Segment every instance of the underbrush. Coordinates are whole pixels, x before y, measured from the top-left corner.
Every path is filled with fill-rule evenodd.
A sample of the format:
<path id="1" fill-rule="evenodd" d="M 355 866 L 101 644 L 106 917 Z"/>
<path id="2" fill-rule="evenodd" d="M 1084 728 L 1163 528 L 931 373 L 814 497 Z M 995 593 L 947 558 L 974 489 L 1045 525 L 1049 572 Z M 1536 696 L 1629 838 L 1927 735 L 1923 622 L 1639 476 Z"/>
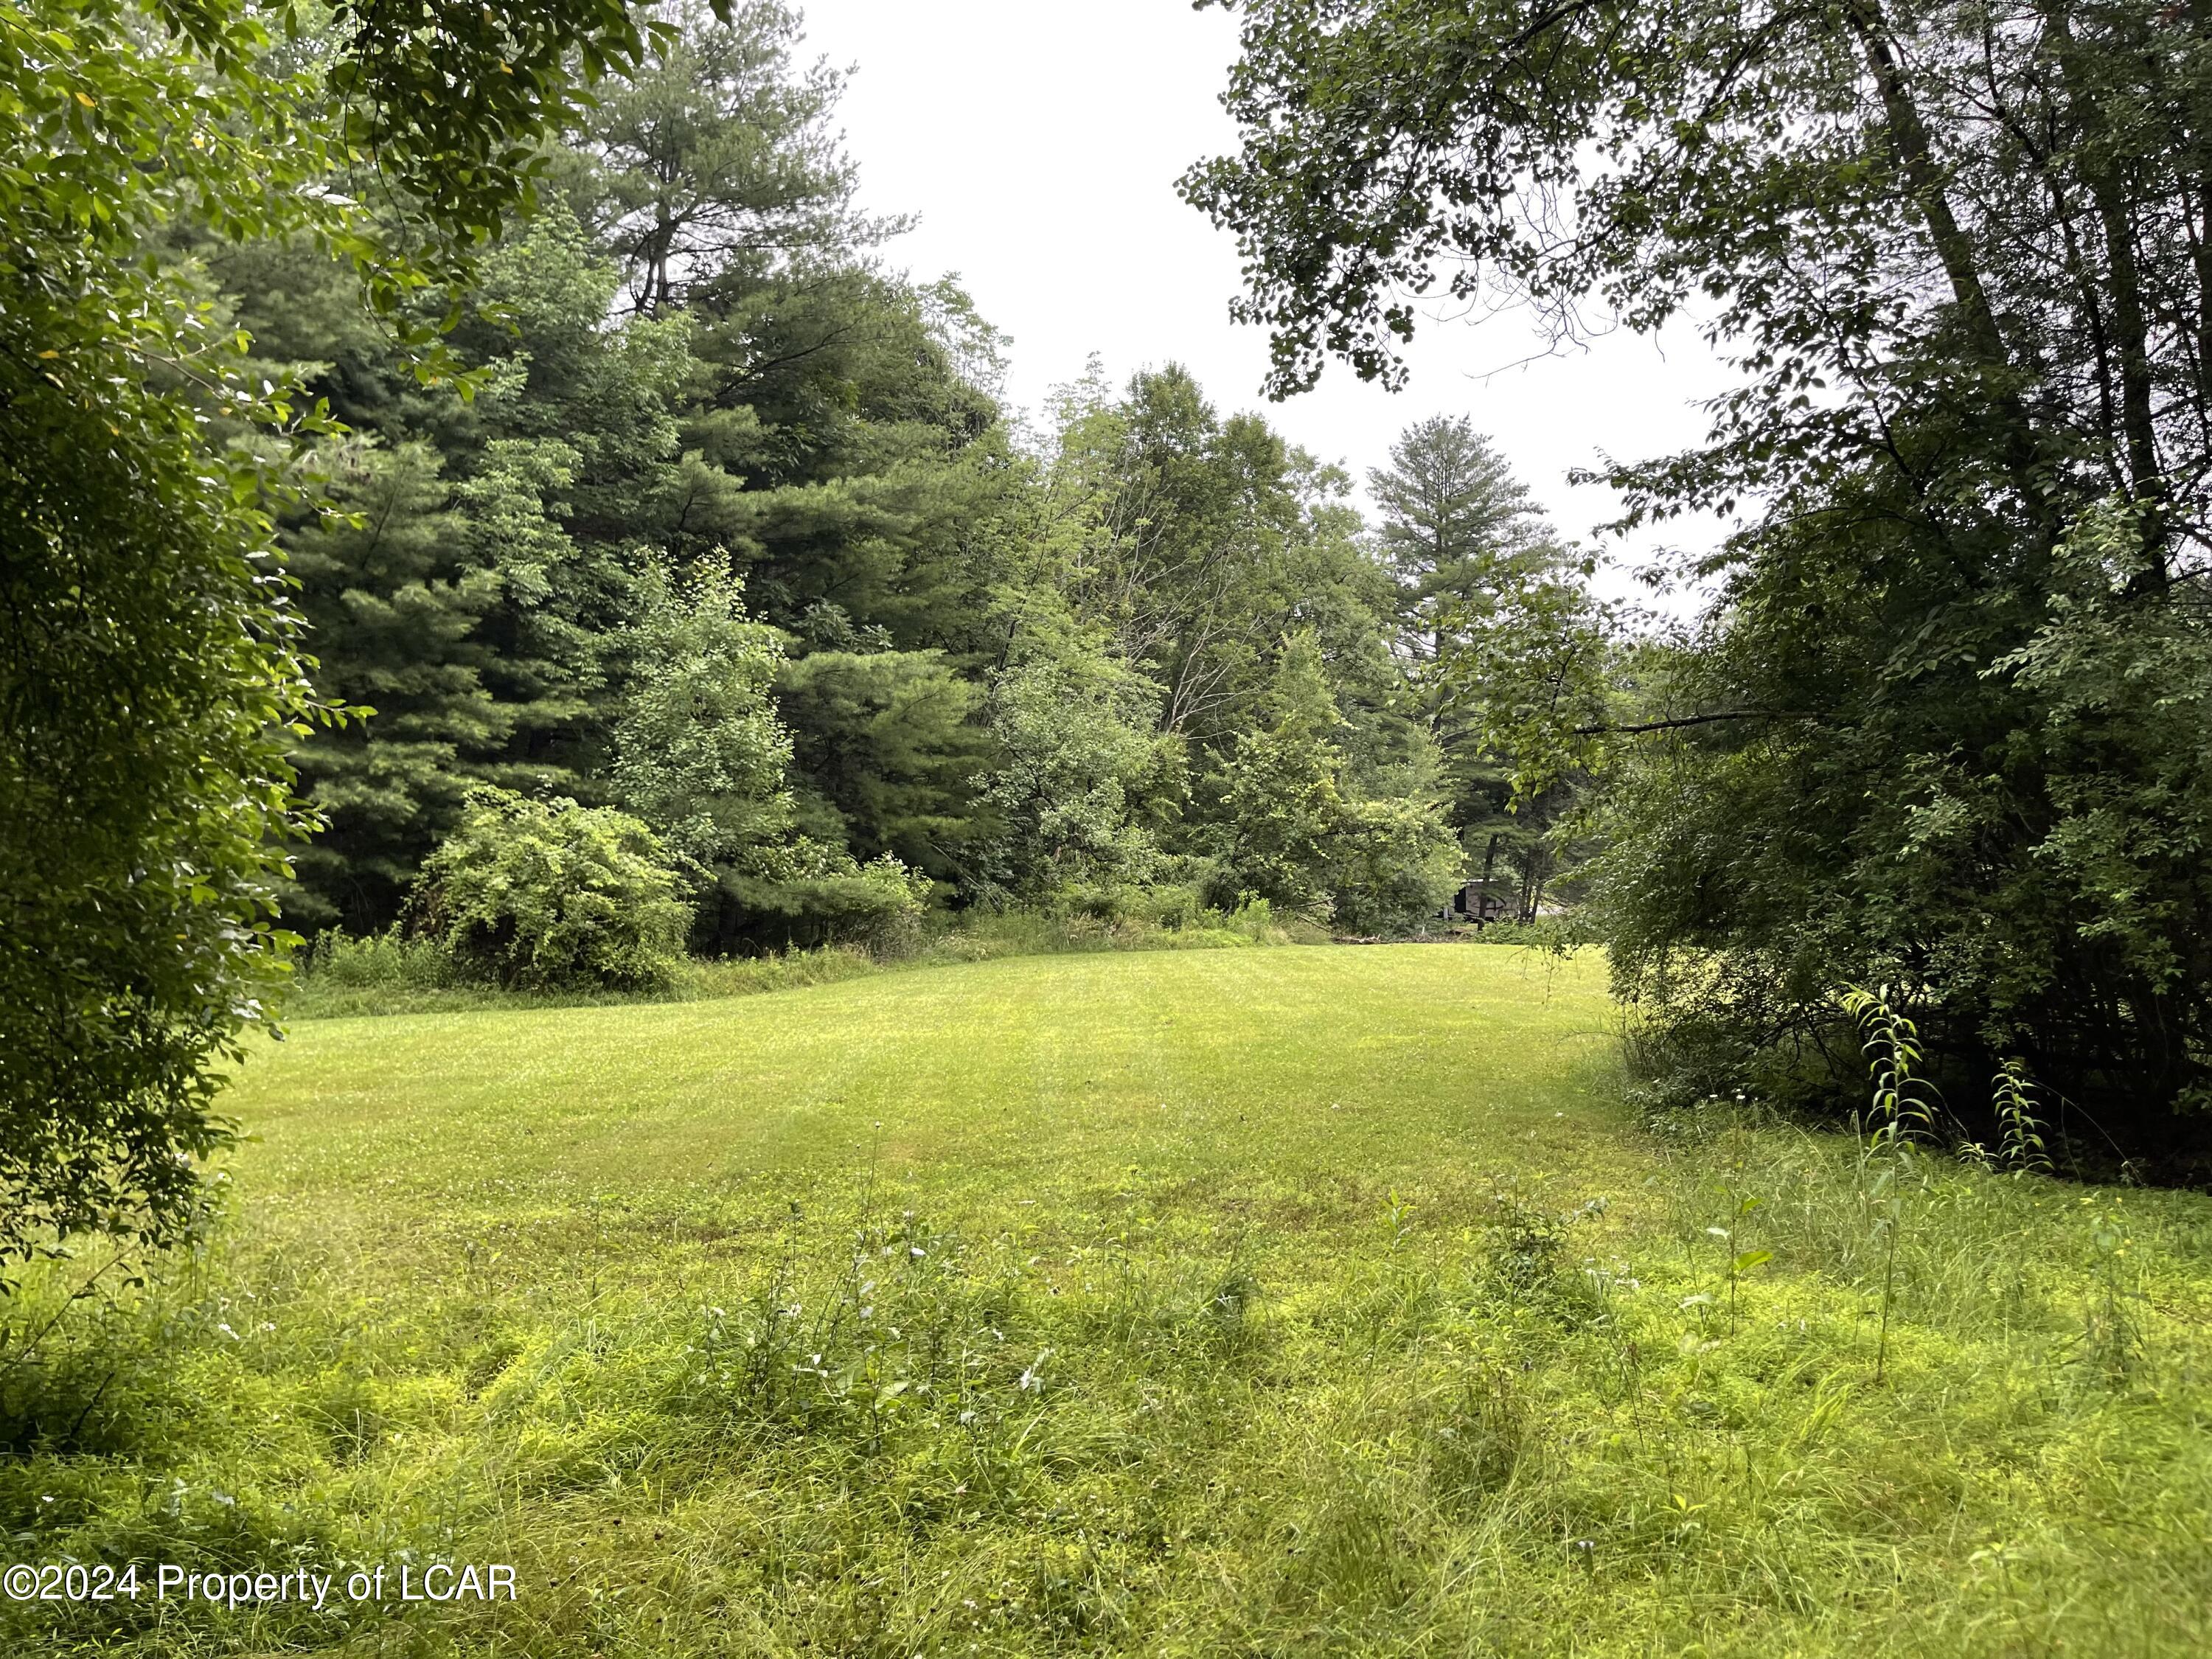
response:
<path id="1" fill-rule="evenodd" d="M 1652 1146 L 1648 1180 L 1608 1192 L 1573 1174 L 1446 1172 L 1404 1192 L 1363 1185 L 1255 1205 L 1123 1173 L 1015 1206 L 981 1181 L 937 1190 L 859 1173 L 724 1212 L 602 1213 L 587 1237 L 553 1216 L 436 1237 L 396 1276 L 309 1230 L 236 1225 L 149 1289 L 93 1295 L 49 1323 L 94 1263 L 51 1264 L 11 1306 L 0 1370 L 0 1517 L 16 1557 L 281 1571 L 299 1563 L 511 1561 L 525 1589 L 513 1605 L 178 1612 L 141 1604 L 0 1610 L 9 1651 L 629 1654 L 1215 1653 L 2202 1653 L 2212 1643 L 2212 1207 L 2197 1194 L 2093 1189 L 1923 1156 L 1911 1165 L 1890 1231 L 1856 1143 L 1717 1117 L 1696 1144 Z"/>
<path id="2" fill-rule="evenodd" d="M 1594 942 L 1586 927 L 1574 916 L 1541 916 L 1532 921 L 1492 921 L 1470 931 L 1475 943 L 1521 946 L 1533 946 L 1561 953 Z"/>
<path id="3" fill-rule="evenodd" d="M 677 967 L 667 987 L 653 991 L 507 990 L 470 978 L 434 939 L 407 937 L 398 930 L 359 938 L 325 934 L 301 956 L 282 1007 L 288 1019 L 702 1000 L 802 988 L 901 968 L 1081 951 L 1215 949 L 1325 941 L 1327 933 L 1297 917 L 1278 917 L 1263 901 L 1232 911 L 1200 910 L 1164 921 L 1140 916 L 1100 917 L 1027 911 L 965 912 L 896 951 L 834 945 L 753 957 L 688 958 Z"/>

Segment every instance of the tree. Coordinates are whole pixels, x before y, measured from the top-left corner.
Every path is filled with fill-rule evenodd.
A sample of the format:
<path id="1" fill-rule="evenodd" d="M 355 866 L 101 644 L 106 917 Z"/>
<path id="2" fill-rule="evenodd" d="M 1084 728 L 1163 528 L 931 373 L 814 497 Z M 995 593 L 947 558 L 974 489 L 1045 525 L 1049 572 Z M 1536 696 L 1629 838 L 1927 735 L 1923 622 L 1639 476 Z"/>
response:
<path id="1" fill-rule="evenodd" d="M 1071 410 L 1062 438 L 1065 465 L 1089 472 L 1099 494 L 1100 531 L 1073 578 L 1070 596 L 1079 615 L 1104 623 L 1112 630 L 1115 655 L 1146 666 L 1164 687 L 1162 726 L 1204 739 L 1218 733 L 1225 713 L 1254 688 L 1250 680 L 1281 620 L 1280 556 L 1297 533 L 1300 505 L 1291 486 L 1291 457 L 1282 439 L 1255 416 L 1220 418 L 1187 371 L 1175 365 L 1134 377 L 1123 400 Z"/>
<path id="2" fill-rule="evenodd" d="M 590 172 L 577 191 L 602 243 L 618 257 L 634 308 L 657 314 L 686 303 L 696 284 L 724 280 L 733 268 L 763 276 L 776 264 L 808 253 L 842 254 L 901 228 L 897 222 L 872 222 L 853 210 L 856 174 L 828 125 L 844 78 L 824 64 L 795 73 L 791 54 L 801 32 L 798 15 L 777 0 L 754 0 L 719 17 L 695 0 L 682 0 L 664 15 L 672 32 L 650 50 L 636 74 L 609 89 L 584 117 L 579 136 Z"/>
<path id="3" fill-rule="evenodd" d="M 1407 933 L 1431 918 L 1463 879 L 1463 860 L 1456 839 L 1433 801 L 1413 797 L 1349 801 L 1337 831 L 1330 882 L 1336 923 L 1354 933 Z"/>
<path id="4" fill-rule="evenodd" d="M 513 718 L 484 686 L 485 645 L 477 630 L 499 599 L 497 574 L 455 557 L 463 532 L 435 452 L 413 442 L 392 450 L 349 438 L 323 452 L 326 494 L 339 511 L 310 516 L 285 538 L 301 611 L 312 625 L 319 693 L 343 705 L 374 708 L 374 719 L 317 732 L 294 755 L 304 793 L 324 821 L 316 836 L 295 855 L 296 881 L 284 889 L 284 913 L 295 928 L 345 922 L 368 932 L 396 916 L 424 854 L 457 817 L 471 777 L 507 738 Z"/>
<path id="5" fill-rule="evenodd" d="M 941 697 L 890 696 L 887 684 L 957 682 L 973 714 L 1006 515 L 1025 477 L 995 426 L 996 408 L 957 366 L 989 376 L 998 339 L 951 282 L 918 288 L 868 268 L 859 246 L 882 228 L 845 212 L 852 176 L 821 131 L 837 80 L 794 65 L 795 21 L 781 7 L 754 5 L 720 22 L 686 9 L 633 86 L 610 88 L 551 163 L 564 188 L 487 249 L 447 348 L 477 375 L 473 398 L 419 386 L 392 340 L 359 325 L 331 263 L 295 241 L 218 250 L 210 262 L 233 318 L 266 343 L 270 374 L 295 370 L 356 429 L 330 458 L 351 490 L 361 453 L 420 457 L 410 512 L 378 521 L 377 538 L 301 514 L 285 541 L 315 573 L 301 601 L 335 683 L 392 689 L 392 716 L 306 742 L 301 764 L 333 820 L 288 896 L 296 921 L 384 926 L 474 781 L 601 803 L 639 788 L 614 776 L 618 723 L 667 689 L 639 646 L 667 584 L 734 574 L 753 622 L 781 630 L 783 652 L 886 658 L 866 669 L 884 696 L 784 695 L 776 717 L 799 738 L 805 833 L 838 856 L 937 845 L 931 869 L 947 877 L 983 817 L 965 784 L 986 741 L 979 728 L 943 726 Z M 635 189 L 650 186 L 685 228 L 661 296 L 641 308 L 622 303 L 625 273 L 636 277 Z M 726 858 L 699 916 L 702 941 L 750 942 Z M 775 180 L 798 231 L 708 236 L 706 226 L 760 225 Z M 746 905 L 768 895 L 802 934 L 811 926 L 791 894 L 753 870 Z M 847 753 L 902 769 L 880 789 L 854 776 Z M 941 760 L 921 824 L 896 821 Z M 411 533 L 423 567 L 403 575 L 391 560 Z M 477 722 L 425 742 L 424 732 L 449 715 Z M 404 603 L 413 629 L 383 613 Z"/>
<path id="6" fill-rule="evenodd" d="M 1383 556 L 1401 586 L 1401 644 L 1410 657 L 1432 665 L 1443 658 L 1451 638 L 1447 619 L 1462 626 L 1477 622 L 1485 603 L 1509 581 L 1557 562 L 1559 556 L 1532 496 L 1486 436 L 1474 432 L 1468 418 L 1436 416 L 1409 426 L 1390 448 L 1389 466 L 1370 471 L 1370 486 L 1382 520 L 1377 536 Z"/>
<path id="7" fill-rule="evenodd" d="M 1537 920 L 1547 886 L 1579 860 L 1577 830 L 1586 831 L 1594 778 L 1602 771 L 1606 732 L 1620 698 L 1625 629 L 1613 607 L 1596 599 L 1585 584 L 1589 568 L 1526 567 L 1465 608 L 1449 611 L 1450 646 L 1437 666 L 1437 696 L 1450 713 L 1447 776 L 1453 787 L 1455 817 L 1470 848 L 1480 837 L 1481 899 L 1504 898 L 1494 880 L 1504 876 L 1517 887 L 1517 904 L 1510 907 L 1523 924 Z"/>
<path id="8" fill-rule="evenodd" d="M 1016 900 L 1048 904 L 1103 896 L 1156 879 L 1164 863 L 1156 836 L 1160 808 L 1181 805 L 1172 796 L 1181 771 L 1180 744 L 1158 731 L 1160 690 L 1148 678 L 1107 652 L 1101 630 L 1076 623 L 1049 592 L 1023 596 L 1011 622 L 1006 664 L 992 673 L 987 714 L 997 759 L 981 792 L 1003 826 L 987 853 L 990 888 Z"/>
<path id="9" fill-rule="evenodd" d="M 1390 449 L 1390 465 L 1369 475 L 1382 518 L 1376 541 L 1399 586 L 1399 643 L 1425 724 L 1443 756 L 1441 771 L 1453 824 L 1478 878 L 1483 904 L 1517 890 L 1511 913 L 1532 921 L 1559 862 L 1554 835 L 1580 798 L 1577 773 L 1565 770 L 1532 787 L 1530 736 L 1549 737 L 1557 721 L 1524 729 L 1535 708 L 1556 706 L 1572 667 L 1586 665 L 1596 618 L 1568 551 L 1558 544 L 1530 494 L 1492 445 L 1466 418 L 1437 416 L 1411 424 Z M 1586 696 L 1573 704 L 1588 715 Z"/>
<path id="10" fill-rule="evenodd" d="M 1331 738 L 1340 721 L 1310 635 L 1285 641 L 1269 691 L 1253 726 L 1240 734 L 1221 775 L 1225 880 L 1229 896 L 1260 898 L 1293 910 L 1334 914 L 1328 878 L 1346 805 L 1336 784 L 1340 760 Z"/>
<path id="11" fill-rule="evenodd" d="M 701 567 L 684 578 L 656 577 L 653 599 L 629 635 L 633 688 L 614 724 L 615 761 L 609 777 L 625 805 L 659 829 L 672 854 L 703 871 L 782 836 L 791 822 L 791 802 L 784 783 L 793 745 L 777 715 L 771 691 L 785 653 L 777 632 L 748 618 L 741 585 L 726 572 Z"/>
<path id="12" fill-rule="evenodd" d="M 615 758 L 606 780 L 624 805 L 659 832 L 671 858 L 688 876 L 699 902 L 692 937 L 703 950 L 725 954 L 742 945 L 842 940 L 888 944 L 910 930 L 930 892 L 929 880 L 885 853 L 862 865 L 839 839 L 823 840 L 800 834 L 789 776 L 795 745 L 780 715 L 774 689 L 787 662 L 785 636 L 747 615 L 742 586 L 726 568 L 702 562 L 680 576 L 653 571 L 642 617 L 624 635 L 629 688 L 612 727 Z M 884 830 L 887 840 L 908 826 L 895 821 Z"/>
<path id="13" fill-rule="evenodd" d="M 2142 1146 L 2212 1083 L 2212 981 L 2186 964 L 2212 922 L 2212 882 L 2185 872 L 2199 758 L 2109 678 L 2115 660 L 2154 664 L 2185 688 L 2207 644 L 2205 492 L 2212 477 L 2212 287 L 2203 181 L 2212 173 L 2212 27 L 2199 6 L 2041 0 L 2014 9 L 1841 0 L 1802 6 L 1347 3 L 1320 29 L 1307 6 L 1257 0 L 1229 100 L 1245 128 L 1242 151 L 1188 173 L 1186 192 L 1238 231 L 1255 284 L 1243 312 L 1273 330 L 1276 388 L 1310 383 L 1326 349 L 1389 380 L 1422 289 L 1508 295 L 1570 331 L 1588 306 L 1650 330 L 1700 294 L 1744 375 L 1702 448 L 1610 471 L 1635 517 L 1751 507 L 1751 522 L 1701 573 L 1721 591 L 1691 653 L 1641 717 L 1604 885 L 1620 985 L 1670 1031 L 1791 1088 L 1844 1090 L 1836 988 L 1846 980 L 1897 982 L 1940 1062 L 1968 1077 L 2024 1051 L 2051 1085 Z M 2132 842 L 2114 839 L 2115 791 L 2150 815 Z M 2113 902 L 2140 876 L 2159 899 Z"/>
<path id="14" fill-rule="evenodd" d="M 988 838 L 990 827 L 974 787 L 987 762 L 987 735 L 975 721 L 985 692 L 938 652 L 843 651 L 824 649 L 791 659 L 778 678 L 779 704 L 793 735 L 798 823 L 804 835 L 869 861 L 886 854 L 943 881 L 959 874 L 969 848 Z"/>
<path id="15" fill-rule="evenodd" d="M 1290 447 L 1258 415 L 1219 416 L 1187 373 L 1173 366 L 1111 389 L 1097 372 L 1058 396 L 1056 430 L 1002 562 L 1012 591 L 1030 596 L 997 610 L 1006 642 L 995 708 L 1011 720 L 1018 690 L 1058 685 L 1001 735 L 1012 763 L 993 787 L 993 799 L 1012 807 L 1019 775 L 1052 779 L 1048 792 L 1069 811 L 1087 811 L 1090 828 L 1062 841 L 1058 858 L 1079 867 L 1112 836 L 1141 830 L 1170 869 L 1226 859 L 1211 896 L 1232 904 L 1243 890 L 1299 908 L 1338 902 L 1353 821 L 1376 805 L 1370 872 L 1412 843 L 1380 830 L 1384 821 L 1432 826 L 1437 745 L 1418 720 L 1395 645 L 1395 584 L 1370 553 L 1343 472 Z M 1437 891 L 1433 868 L 1413 884 L 1435 890 L 1410 912 L 1392 899 L 1360 926 L 1395 927 L 1431 907 Z M 1126 723 L 1139 702 L 1152 708 L 1158 737 L 1150 762 Z M 1069 775 L 1036 757 L 1049 730 L 1068 744 Z M 1105 788 L 1108 750 L 1127 764 Z M 1437 845 L 1423 828 L 1418 864 Z"/>
<path id="16" fill-rule="evenodd" d="M 1418 796 L 1364 799 L 1346 793 L 1339 736 L 1348 727 L 1331 693 L 1316 637 L 1307 631 L 1282 641 L 1267 696 L 1218 774 L 1219 811 L 1216 830 L 1222 852 L 1222 898 L 1233 902 L 1252 896 L 1362 931 L 1407 929 L 1436 909 L 1459 879 L 1460 860 L 1454 838 L 1435 802 Z"/>
<path id="17" fill-rule="evenodd" d="M 309 737 L 295 758 L 326 828 L 302 852 L 285 904 L 294 925 L 380 928 L 396 919 L 422 859 L 456 824 L 461 799 L 474 782 L 599 799 L 608 752 L 607 712 L 622 699 L 621 639 L 647 602 L 639 571 L 682 474 L 676 409 L 695 369 L 684 319 L 606 321 L 617 277 L 558 201 L 483 255 L 471 295 L 477 308 L 503 319 L 465 318 L 446 338 L 450 351 L 481 377 L 473 398 L 414 385 L 391 340 L 354 327 L 351 313 L 327 292 L 344 273 L 261 246 L 224 262 L 233 315 L 345 410 L 352 431 L 315 457 L 339 513 L 288 514 L 282 532 L 326 694 L 376 711 L 366 721 Z"/>
<path id="18" fill-rule="evenodd" d="M 620 3 L 337 4 L 321 35 L 272 55 L 267 10 L 234 0 L 29 0 L 0 14 L 0 1267 L 65 1234 L 96 1228 L 160 1243 L 191 1225 L 200 1188 L 192 1162 L 222 1143 L 217 1065 L 265 1011 L 288 940 L 275 915 L 286 846 L 312 826 L 285 751 L 323 708 L 306 682 L 298 615 L 274 550 L 269 508 L 284 499 L 289 441 L 320 420 L 289 387 L 240 373 L 252 341 L 214 329 L 192 270 L 161 254 L 172 228 L 196 222 L 228 239 L 308 237 L 353 264 L 372 300 L 398 319 L 401 296 L 461 271 L 477 240 L 529 198 L 536 137 L 575 105 L 585 71 L 634 62 L 644 38 Z M 383 224 L 328 181 L 355 170 L 386 180 L 406 214 Z M 262 436 L 258 445 L 210 440 L 244 417 Z"/>
<path id="19" fill-rule="evenodd" d="M 1256 414 L 1220 416 L 1185 369 L 1175 366 L 1136 375 L 1119 397 L 1095 379 L 1065 396 L 1048 485 L 1057 528 L 1044 539 L 1054 550 L 1035 579 L 1054 586 L 1079 619 L 1105 629 L 1111 654 L 1149 673 L 1163 689 L 1160 725 L 1211 754 L 1225 754 L 1252 703 L 1267 692 L 1275 647 L 1286 634 L 1311 630 L 1332 678 L 1358 685 L 1360 741 L 1377 765 L 1389 765 L 1390 737 L 1373 729 L 1399 683 L 1382 623 L 1392 605 L 1389 581 L 1364 552 L 1345 475 L 1292 448 Z"/>
<path id="20" fill-rule="evenodd" d="M 983 637 L 1000 523 L 1018 480 L 990 395 L 963 375 L 963 362 L 988 374 L 997 338 L 950 279 L 923 289 L 873 269 L 864 252 L 902 225 L 854 211 L 854 173 L 827 125 L 842 77 L 795 64 L 798 21 L 782 4 L 757 3 L 714 24 L 696 9 L 678 11 L 678 33 L 580 131 L 570 195 L 623 269 L 639 307 L 684 326 L 697 368 L 671 408 L 681 422 L 681 459 L 655 497 L 651 533 L 675 568 L 727 558 L 743 579 L 752 612 L 787 638 L 778 709 L 794 741 L 799 822 L 805 837 L 867 860 L 890 853 L 948 878 L 978 832 L 968 790 L 984 740 L 968 721 L 981 701 L 972 678 L 994 644 Z"/>

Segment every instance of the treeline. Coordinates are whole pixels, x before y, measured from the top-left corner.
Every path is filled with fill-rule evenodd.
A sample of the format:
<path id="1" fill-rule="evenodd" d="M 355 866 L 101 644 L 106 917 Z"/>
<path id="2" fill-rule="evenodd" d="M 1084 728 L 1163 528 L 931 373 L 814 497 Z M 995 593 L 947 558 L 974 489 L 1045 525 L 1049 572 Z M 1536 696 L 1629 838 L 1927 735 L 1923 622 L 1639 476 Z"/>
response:
<path id="1" fill-rule="evenodd" d="M 322 486 L 279 525 L 323 698 L 374 713 L 308 737 L 295 760 L 323 828 L 297 852 L 284 914 L 302 932 L 438 927 L 477 902 L 422 881 L 449 838 L 550 834 L 547 817 L 482 792 L 622 811 L 643 823 L 690 911 L 690 945 L 712 954 L 872 935 L 927 906 L 1026 906 L 1168 920 L 1261 900 L 1359 934 L 1405 930 L 1480 875 L 1509 915 L 1534 915 L 1554 860 L 1544 810 L 1519 811 L 1446 680 L 1511 593 L 1572 574 L 1530 500 L 1465 422 L 1435 422 L 1408 434 L 1375 484 L 1387 522 L 1371 536 L 1347 501 L 1349 479 L 1293 448 L 1258 415 L 1222 415 L 1180 368 L 1065 387 L 1037 429 L 1017 429 L 995 398 L 1004 343 L 952 282 L 916 284 L 884 264 L 888 224 L 855 210 L 854 169 L 830 137 L 837 76 L 799 62 L 795 15 L 756 4 L 723 21 L 695 9 L 563 137 L 537 212 L 488 252 L 447 342 L 469 380 L 425 387 L 408 350 L 354 301 L 355 273 L 306 239 L 205 246 L 208 277 L 270 380 L 296 380 L 344 428 L 304 458 Z"/>

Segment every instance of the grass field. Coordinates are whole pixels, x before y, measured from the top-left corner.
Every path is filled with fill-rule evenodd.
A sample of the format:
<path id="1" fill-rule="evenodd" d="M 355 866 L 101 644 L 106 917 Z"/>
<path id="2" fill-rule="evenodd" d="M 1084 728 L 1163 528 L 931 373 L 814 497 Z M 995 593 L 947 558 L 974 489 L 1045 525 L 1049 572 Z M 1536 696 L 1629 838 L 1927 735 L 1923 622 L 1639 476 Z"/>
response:
<path id="1" fill-rule="evenodd" d="M 0 1605 L 0 1652 L 274 1655 L 1561 1654 L 2201 1654 L 2212 1649 L 2212 1199 L 2016 1177 L 1928 1154 L 1885 1188 L 1851 1141 L 1765 1124 L 1734 1103 L 1665 1134 L 1639 1127 L 1622 1102 L 1617 1024 L 1595 963 L 1512 949 L 1406 945 L 1029 957 L 896 973 L 714 1002 L 310 1021 L 251 1060 L 233 1102 L 254 1139 L 232 1160 L 230 1214 L 198 1260 L 37 1331 L 98 1257 L 61 1265 L 25 1291 L 0 1354 L 0 1518 L 15 1561 L 155 1562 L 244 1571 L 513 1564 L 511 1603 Z"/>

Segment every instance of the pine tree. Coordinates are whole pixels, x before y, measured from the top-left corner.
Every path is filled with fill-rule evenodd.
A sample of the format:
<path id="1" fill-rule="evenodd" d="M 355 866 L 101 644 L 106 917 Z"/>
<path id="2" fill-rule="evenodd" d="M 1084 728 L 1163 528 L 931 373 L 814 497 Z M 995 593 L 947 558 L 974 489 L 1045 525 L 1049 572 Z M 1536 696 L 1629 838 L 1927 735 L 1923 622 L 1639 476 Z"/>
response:
<path id="1" fill-rule="evenodd" d="M 421 860 L 458 815 L 465 789 L 512 732 L 512 713 L 496 702 L 483 680 L 491 652 L 477 629 L 499 598 L 499 577 L 461 556 L 462 531 L 436 456 L 418 443 L 388 450 L 357 440 L 325 457 L 337 513 L 298 528 L 287 538 L 324 696 L 375 711 L 368 721 L 318 732 L 296 757 L 307 793 L 329 825 L 294 856 L 297 880 L 284 905 L 295 925 L 377 927 L 392 917 Z"/>
<path id="2" fill-rule="evenodd" d="M 1410 425 L 1391 447 L 1389 466 L 1370 471 L 1370 486 L 1383 516 L 1376 538 L 1382 562 L 1397 583 L 1399 646 L 1420 717 L 1437 742 L 1449 814 L 1486 903 L 1495 899 L 1524 918 L 1531 916 L 1555 861 L 1546 836 L 1567 802 L 1560 791 L 1516 803 L 1510 766 L 1486 750 L 1468 708 L 1470 666 L 1498 631 L 1517 627 L 1516 597 L 1563 569 L 1567 560 L 1528 491 L 1491 441 L 1463 417 L 1437 416 Z"/>
<path id="3" fill-rule="evenodd" d="M 1475 432 L 1467 417 L 1436 416 L 1411 425 L 1391 447 L 1389 466 L 1370 471 L 1370 486 L 1382 518 L 1378 539 L 1387 564 L 1399 581 L 1401 637 L 1406 651 L 1417 661 L 1433 663 L 1447 651 L 1453 635 L 1476 623 L 1499 588 L 1561 556 L 1534 498 L 1488 438 Z"/>

